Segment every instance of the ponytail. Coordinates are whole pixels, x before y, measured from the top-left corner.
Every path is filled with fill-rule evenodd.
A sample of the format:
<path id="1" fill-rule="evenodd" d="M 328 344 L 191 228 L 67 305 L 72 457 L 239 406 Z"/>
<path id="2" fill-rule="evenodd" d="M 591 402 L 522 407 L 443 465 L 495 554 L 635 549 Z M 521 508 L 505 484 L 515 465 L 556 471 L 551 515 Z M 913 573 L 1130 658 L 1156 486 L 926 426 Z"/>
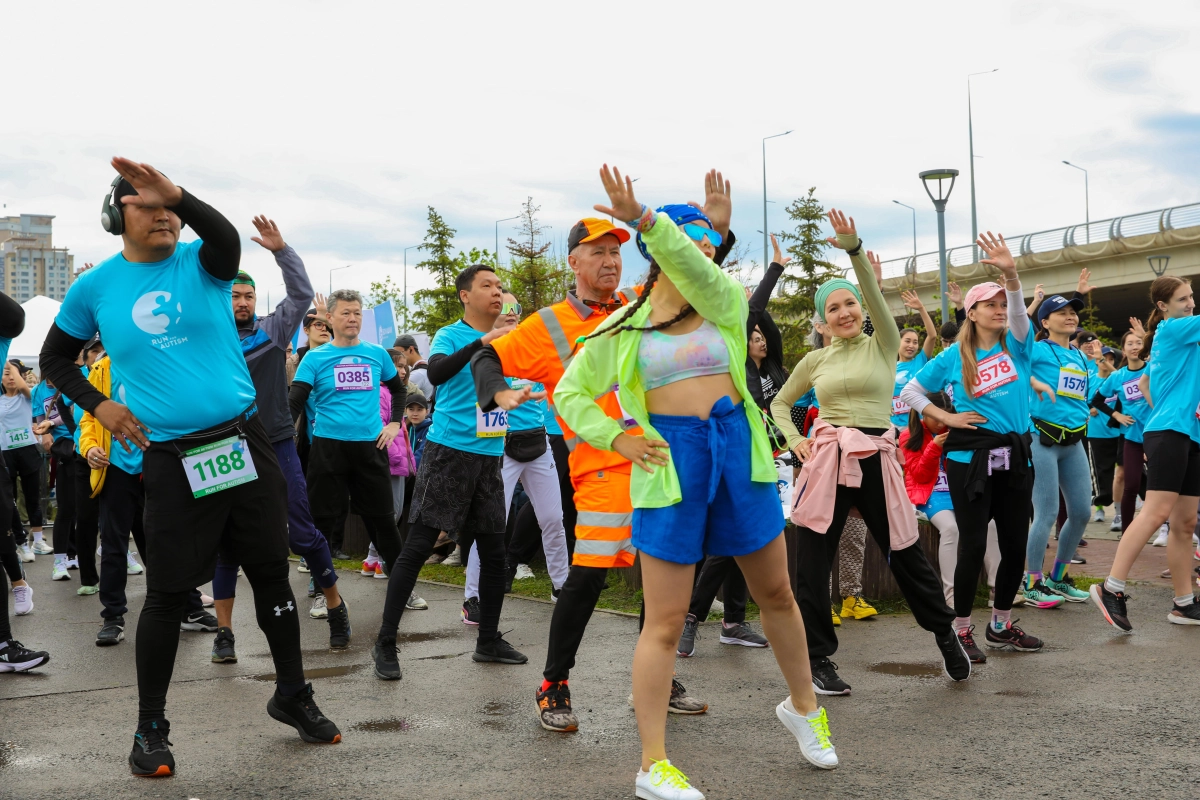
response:
<path id="1" fill-rule="evenodd" d="M 1165 275 L 1155 279 L 1151 284 L 1149 292 L 1151 301 L 1154 307 L 1145 326 L 1147 334 L 1144 338 L 1142 348 L 1139 354 L 1139 358 L 1144 361 L 1148 360 L 1151 351 L 1155 330 L 1164 317 L 1158 306 L 1159 302 L 1168 303 L 1179 288 L 1184 285 L 1190 285 L 1190 280 L 1169 275 Z"/>

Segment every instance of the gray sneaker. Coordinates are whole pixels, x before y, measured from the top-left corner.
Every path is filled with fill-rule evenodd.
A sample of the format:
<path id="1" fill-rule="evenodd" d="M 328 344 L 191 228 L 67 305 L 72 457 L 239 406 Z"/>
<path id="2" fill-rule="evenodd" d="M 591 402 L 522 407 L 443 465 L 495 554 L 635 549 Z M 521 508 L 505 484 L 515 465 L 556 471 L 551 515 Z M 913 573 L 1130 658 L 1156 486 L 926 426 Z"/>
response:
<path id="1" fill-rule="evenodd" d="M 767 647 L 769 643 L 766 637 L 753 631 L 745 622 L 732 625 L 723 624 L 720 639 L 722 644 L 761 648 Z"/>
<path id="2" fill-rule="evenodd" d="M 671 713 L 686 715 L 696 715 L 705 713 L 708 708 L 708 704 L 687 694 L 686 690 L 679 681 L 673 678 L 668 710 Z M 630 693 L 627 700 L 629 706 L 634 709 L 634 695 Z"/>
<path id="3" fill-rule="evenodd" d="M 427 601 L 417 595 L 416 595 L 415 591 L 410 594 L 405 606 L 407 610 L 428 610 L 429 607 Z"/>
<path id="4" fill-rule="evenodd" d="M 689 613 L 686 618 L 684 628 L 677 649 L 677 656 L 687 658 L 694 656 L 695 644 L 695 640 L 699 638 L 697 629 L 698 623 L 696 617 Z"/>

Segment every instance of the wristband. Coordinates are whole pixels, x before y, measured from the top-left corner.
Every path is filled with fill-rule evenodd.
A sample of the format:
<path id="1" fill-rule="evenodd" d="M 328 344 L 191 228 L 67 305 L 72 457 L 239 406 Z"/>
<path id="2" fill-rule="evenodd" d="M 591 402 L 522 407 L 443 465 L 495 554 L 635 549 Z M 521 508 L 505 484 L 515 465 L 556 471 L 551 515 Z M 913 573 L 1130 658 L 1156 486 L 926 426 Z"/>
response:
<path id="1" fill-rule="evenodd" d="M 846 251 L 849 256 L 856 256 L 860 254 L 862 250 L 863 246 L 863 242 L 861 238 L 859 238 L 858 243 L 855 248 Z"/>
<path id="2" fill-rule="evenodd" d="M 638 221 L 636 227 L 639 233 L 644 233 L 653 227 L 657 218 L 654 211 L 643 205 L 645 211 Z"/>
<path id="3" fill-rule="evenodd" d="M 644 204 L 642 204 L 640 212 L 636 218 L 625 223 L 629 228 L 637 228 L 645 214 L 647 213 L 648 207 Z"/>

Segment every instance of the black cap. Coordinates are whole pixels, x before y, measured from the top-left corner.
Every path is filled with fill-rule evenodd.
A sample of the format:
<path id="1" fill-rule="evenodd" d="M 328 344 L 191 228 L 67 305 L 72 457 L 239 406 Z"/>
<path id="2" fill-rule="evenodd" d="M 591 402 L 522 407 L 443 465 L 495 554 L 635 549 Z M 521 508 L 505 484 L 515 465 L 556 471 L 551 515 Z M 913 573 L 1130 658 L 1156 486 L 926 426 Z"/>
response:
<path id="1" fill-rule="evenodd" d="M 99 333 L 97 333 L 87 341 L 83 349 L 85 352 L 98 346 L 102 346 Z"/>
<path id="2" fill-rule="evenodd" d="M 1094 332 L 1084 329 L 1079 329 L 1074 338 L 1074 342 L 1078 345 L 1082 345 L 1100 338 Z"/>
<path id="3" fill-rule="evenodd" d="M 418 348 L 416 340 L 411 334 L 403 334 L 396 336 L 393 347 L 402 349 L 413 348 Z"/>
<path id="4" fill-rule="evenodd" d="M 429 406 L 429 402 L 423 393 L 417 392 L 407 394 L 405 404 L 406 408 L 411 405 L 419 405 L 428 410 Z"/>

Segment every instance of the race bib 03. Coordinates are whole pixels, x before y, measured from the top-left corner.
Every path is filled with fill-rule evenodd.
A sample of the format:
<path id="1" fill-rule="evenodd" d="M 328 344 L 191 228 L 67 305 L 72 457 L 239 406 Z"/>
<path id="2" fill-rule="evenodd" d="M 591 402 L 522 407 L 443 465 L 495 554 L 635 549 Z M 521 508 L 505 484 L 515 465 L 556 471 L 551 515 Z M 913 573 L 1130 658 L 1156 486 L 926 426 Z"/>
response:
<path id="1" fill-rule="evenodd" d="M 373 376 L 369 364 L 337 364 L 333 366 L 334 384 L 336 391 L 368 391 L 374 389 Z"/>
<path id="2" fill-rule="evenodd" d="M 973 396 L 980 397 L 989 393 L 1000 387 L 1017 380 L 1018 376 L 1014 363 L 1007 353 L 1002 352 L 978 362 L 977 369 L 977 376 L 973 390 Z"/>
<path id="3" fill-rule="evenodd" d="M 1138 378 L 1122 383 L 1122 391 L 1125 402 L 1131 402 L 1144 400 L 1144 396 L 1138 384 Z"/>

